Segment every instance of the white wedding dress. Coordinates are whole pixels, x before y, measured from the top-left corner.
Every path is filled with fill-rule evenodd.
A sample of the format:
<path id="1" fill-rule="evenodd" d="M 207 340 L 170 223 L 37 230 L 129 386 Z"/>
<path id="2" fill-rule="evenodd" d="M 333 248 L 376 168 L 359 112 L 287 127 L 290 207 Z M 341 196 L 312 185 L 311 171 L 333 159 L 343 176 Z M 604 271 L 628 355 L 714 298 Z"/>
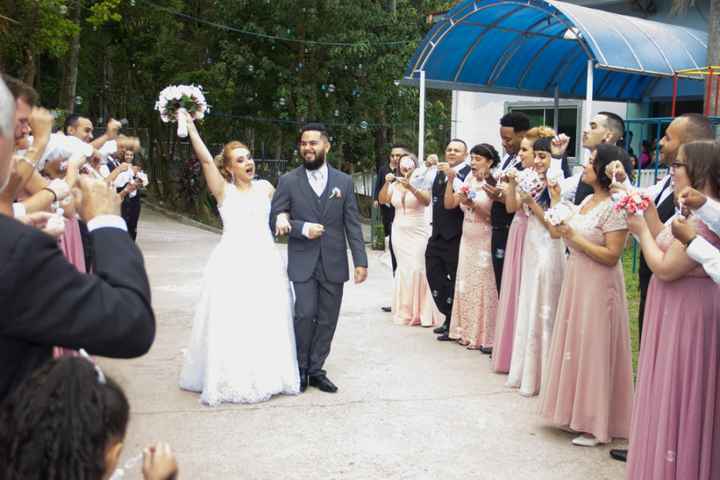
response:
<path id="1" fill-rule="evenodd" d="M 295 344 L 290 288 L 283 260 L 269 229 L 270 197 L 271 185 L 265 181 L 258 181 L 247 191 L 240 191 L 232 184 L 226 184 L 223 202 L 219 209 L 224 226 L 222 238 L 212 253 L 205 269 L 202 294 L 195 312 L 190 345 L 187 351 L 179 382 L 182 389 L 200 392 L 203 404 L 216 405 L 224 402 L 237 403 L 254 403 L 267 400 L 273 395 L 283 393 L 296 395 L 299 391 L 299 378 Z"/>

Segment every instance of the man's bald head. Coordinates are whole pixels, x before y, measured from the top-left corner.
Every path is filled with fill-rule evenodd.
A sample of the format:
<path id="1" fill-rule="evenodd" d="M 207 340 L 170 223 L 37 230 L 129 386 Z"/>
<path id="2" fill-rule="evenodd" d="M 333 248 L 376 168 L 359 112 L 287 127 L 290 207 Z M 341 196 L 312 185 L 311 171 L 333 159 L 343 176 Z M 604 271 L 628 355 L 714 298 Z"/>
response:
<path id="1" fill-rule="evenodd" d="M 691 142 L 703 140 L 714 140 L 715 136 L 712 124 L 708 118 L 699 114 L 685 114 L 673 120 L 666 130 L 664 136 L 660 142 L 662 163 L 667 166 L 674 162 L 677 156 L 680 146 Z"/>

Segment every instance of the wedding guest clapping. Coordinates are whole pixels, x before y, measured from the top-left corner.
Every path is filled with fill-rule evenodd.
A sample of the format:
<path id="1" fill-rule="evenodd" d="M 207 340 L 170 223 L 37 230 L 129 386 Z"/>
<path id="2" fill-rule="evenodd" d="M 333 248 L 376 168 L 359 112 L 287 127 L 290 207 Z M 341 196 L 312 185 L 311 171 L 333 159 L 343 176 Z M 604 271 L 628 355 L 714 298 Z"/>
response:
<path id="1" fill-rule="evenodd" d="M 609 442 L 614 438 L 627 438 L 629 433 L 633 386 L 631 353 L 629 338 L 628 311 L 623 274 L 620 262 L 628 232 L 624 213 L 614 209 L 609 188 L 612 180 L 606 173 L 606 166 L 618 159 L 629 169 L 629 159 L 623 150 L 613 145 L 602 144 L 597 146 L 584 170 L 582 181 L 591 186 L 594 193 L 586 198 L 579 207 L 568 206 L 576 211 L 565 223 L 549 229 L 554 237 L 562 236 L 570 252 L 560 295 L 548 360 L 548 371 L 541 390 L 541 415 L 553 424 L 582 434 L 573 440 L 574 445 L 591 446 Z"/>
<path id="2" fill-rule="evenodd" d="M 445 209 L 461 208 L 464 214 L 458 261 L 458 265 L 449 336 L 460 344 L 471 350 L 479 350 L 489 353 L 492 349 L 494 341 L 496 311 L 498 299 L 491 253 L 492 227 L 490 220 L 490 213 L 493 202 L 482 187 L 487 182 L 496 183 L 491 171 L 499 162 L 499 156 L 494 147 L 488 144 L 480 144 L 473 147 L 470 152 L 471 172 L 457 189 L 454 184 L 449 184 L 445 192 L 444 205 Z"/>
<path id="3" fill-rule="evenodd" d="M 394 280 L 392 317 L 396 324 L 431 326 L 442 323 L 442 317 L 434 304 L 426 276 L 425 251 L 430 233 L 430 229 L 425 217 L 425 210 L 430 203 L 430 192 L 411 180 L 417 168 L 417 159 L 411 155 L 404 155 L 398 163 L 397 175 L 387 172 L 384 184 L 378 197 L 381 204 L 393 206 L 394 213 L 391 236 L 397 265 Z"/>
<path id="4" fill-rule="evenodd" d="M 130 411 L 126 395 L 118 384 L 85 358 L 62 358 L 48 363 L 23 382 L 3 404 L 0 413 L 0 476 L 6 480 L 38 480 L 52 478 L 58 480 L 101 480 L 110 478 L 118 466 L 126 435 Z M 175 458 L 167 444 L 158 444 L 145 449 L 142 476 L 147 480 L 170 480 L 176 478 L 178 470 Z"/>
<path id="5" fill-rule="evenodd" d="M 522 287 L 519 293 L 515 334 L 509 375 L 506 385 L 518 389 L 521 395 L 536 396 L 540 391 L 543 373 L 547 368 L 547 361 L 556 313 L 565 270 L 565 246 L 562 241 L 551 237 L 545 217 L 545 213 L 551 206 L 547 175 L 552 161 L 552 138 L 544 137 L 535 141 L 533 148 L 535 160 L 533 167 L 540 177 L 543 186 L 533 195 L 519 190 L 519 199 L 523 204 L 523 208 L 531 212 L 525 237 L 522 261 Z"/>
<path id="6" fill-rule="evenodd" d="M 139 356 L 147 352 L 154 340 L 155 322 L 150 302 L 150 290 L 141 255 L 128 238 L 119 211 L 118 196 L 104 184 L 81 178 L 79 185 L 82 192 L 81 216 L 89 222 L 92 240 L 108 246 L 97 255 L 96 264 L 97 275 L 83 275 L 64 259 L 53 238 L 30 226 L 25 225 L 5 215 L 0 215 L 0 268 L 3 272 L 1 289 L 4 293 L 0 299 L 0 311 L 4 312 L 0 319 L 0 400 L 33 371 L 51 358 L 53 345 L 71 348 L 85 348 L 92 354 L 123 358 Z M 0 81 L 0 190 L 6 186 L 12 159 L 15 99 Z"/>
<path id="7" fill-rule="evenodd" d="M 628 463 L 629 478 L 635 480 L 699 479 L 708 480 L 720 478 L 720 431 L 718 427 L 720 368 L 720 286 L 712 281 L 698 263 L 687 254 L 687 245 L 672 237 L 671 223 L 661 224 L 656 210 L 652 204 L 643 216 L 632 216 L 628 220 L 632 232 L 638 236 L 644 257 L 653 273 L 649 287 L 644 321 L 645 325 L 638 367 L 637 393 L 634 404 Z M 720 145 L 714 141 L 699 141 L 682 145 L 670 171 L 676 192 L 683 192 L 685 205 L 701 206 L 694 200 L 695 194 L 684 189 L 690 186 L 709 200 L 717 201 L 720 193 Z M 720 237 L 683 207 L 689 225 L 693 226 L 697 235 L 716 248 L 720 245 Z"/>

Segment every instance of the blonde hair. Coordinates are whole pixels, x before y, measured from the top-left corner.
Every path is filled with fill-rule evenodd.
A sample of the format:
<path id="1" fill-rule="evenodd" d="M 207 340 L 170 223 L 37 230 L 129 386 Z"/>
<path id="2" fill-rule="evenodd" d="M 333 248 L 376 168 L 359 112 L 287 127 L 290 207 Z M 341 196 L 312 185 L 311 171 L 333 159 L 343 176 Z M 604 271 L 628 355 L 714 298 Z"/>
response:
<path id="1" fill-rule="evenodd" d="M 231 164 L 233 159 L 232 152 L 237 149 L 242 149 L 250 150 L 245 144 L 239 141 L 232 141 L 225 144 L 221 153 L 215 157 L 215 163 L 220 173 L 227 182 L 232 183 L 233 177 L 228 168 Z"/>
<path id="2" fill-rule="evenodd" d="M 533 145 L 535 141 L 541 138 L 553 138 L 556 136 L 556 132 L 552 128 L 545 126 L 538 126 L 540 127 L 535 127 L 529 130 L 525 133 L 524 138 L 528 139 Z"/>

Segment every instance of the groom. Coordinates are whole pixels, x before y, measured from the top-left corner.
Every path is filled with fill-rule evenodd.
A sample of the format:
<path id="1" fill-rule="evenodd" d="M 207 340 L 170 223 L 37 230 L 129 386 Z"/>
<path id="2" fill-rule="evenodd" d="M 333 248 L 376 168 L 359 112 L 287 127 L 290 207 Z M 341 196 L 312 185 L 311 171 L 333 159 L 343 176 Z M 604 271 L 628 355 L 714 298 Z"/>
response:
<path id="1" fill-rule="evenodd" d="M 301 131 L 299 150 L 304 165 L 280 177 L 273 199 L 270 219 L 271 229 L 280 235 L 289 233 L 288 252 L 288 275 L 293 284 L 296 298 L 294 320 L 301 391 L 305 391 L 308 384 L 328 393 L 337 393 L 337 387 L 330 381 L 322 367 L 329 353 L 339 314 L 344 284 L 349 278 L 347 247 L 349 243 L 355 267 L 354 278 L 356 283 L 362 283 L 367 277 L 367 260 L 357 206 L 351 177 L 329 166 L 325 160 L 330 148 L 329 136 L 323 124 L 313 123 L 305 126 Z M 278 218 L 279 213 L 289 212 L 289 223 Z"/>

